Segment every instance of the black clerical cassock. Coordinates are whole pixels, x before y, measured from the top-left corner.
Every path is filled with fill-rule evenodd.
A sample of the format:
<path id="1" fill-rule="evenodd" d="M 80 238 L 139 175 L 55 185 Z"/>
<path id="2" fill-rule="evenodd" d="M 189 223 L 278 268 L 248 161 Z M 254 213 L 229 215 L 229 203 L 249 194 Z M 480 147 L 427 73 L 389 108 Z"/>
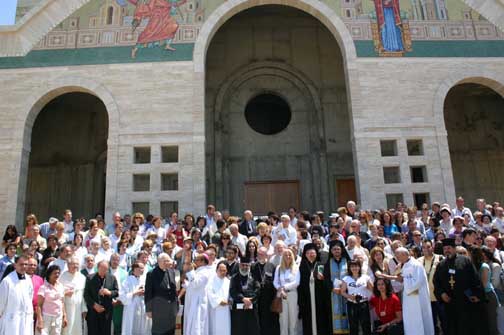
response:
<path id="1" fill-rule="evenodd" d="M 257 262 L 252 265 L 251 272 L 254 278 L 259 282 L 261 287 L 258 298 L 258 307 L 259 321 L 261 330 L 260 335 L 280 335 L 279 320 L 279 314 L 271 312 L 271 306 L 276 294 L 276 290 L 273 284 L 275 271 L 275 265 L 270 262 L 263 263 Z"/>
<path id="2" fill-rule="evenodd" d="M 90 275 L 87 279 L 83 296 L 88 309 L 87 316 L 88 333 L 95 335 L 108 335 L 111 331 L 112 315 L 113 309 L 112 300 L 118 297 L 119 292 L 117 280 L 114 276 L 107 272 L 103 278 L 97 273 Z M 98 294 L 101 289 L 107 289 L 111 292 L 111 296 L 102 296 Z M 94 307 L 96 304 L 102 306 L 105 310 L 102 312 L 97 312 Z"/>
<path id="3" fill-rule="evenodd" d="M 240 271 L 231 278 L 230 287 L 230 296 L 232 300 L 231 321 L 231 335 L 255 335 L 260 334 L 257 299 L 260 291 L 260 284 L 258 280 L 254 278 L 250 272 L 250 265 L 248 259 L 242 256 L 240 266 Z M 243 301 L 244 298 L 250 298 L 254 305 L 249 309 L 245 309 Z M 242 273 L 243 267 L 248 267 L 246 274 Z M 247 264 L 244 266 L 241 264 Z"/>
<path id="4" fill-rule="evenodd" d="M 170 335 L 175 333 L 176 323 L 176 316 L 178 309 L 178 303 L 176 293 L 175 273 L 173 269 L 162 270 L 158 265 L 155 269 L 147 274 L 146 281 L 144 299 L 145 297 L 146 312 L 152 312 L 152 334 Z"/>
<path id="5" fill-rule="evenodd" d="M 481 322 L 487 322 L 484 320 L 476 320 L 475 316 L 480 314 L 478 312 L 482 307 L 480 303 L 475 303 L 470 301 L 468 297 L 473 296 L 482 299 L 482 292 L 480 279 L 470 259 L 462 255 L 455 254 L 454 256 L 446 258 L 440 262 L 436 269 L 433 280 L 435 295 L 439 302 L 443 302 L 442 296 L 445 292 L 451 299 L 449 303 L 444 303 L 447 321 L 448 335 L 466 335 L 481 334 Z M 454 246 L 454 240 L 450 239 L 445 239 L 448 241 L 443 241 L 443 246 L 452 245 Z"/>
<path id="6" fill-rule="evenodd" d="M 318 261 L 319 257 L 318 251 L 315 245 L 310 243 L 304 247 L 302 259 L 300 266 L 300 284 L 298 287 L 298 297 L 299 313 L 302 319 L 303 335 L 314 335 L 312 329 L 312 309 L 315 308 L 316 322 L 316 334 L 329 334 L 329 328 L 331 324 L 330 315 L 327 311 L 331 308 L 328 302 L 328 295 L 324 284 L 324 280 L 318 280 L 317 274 L 319 269 L 323 275 L 323 265 Z M 317 253 L 317 258 L 312 264 L 306 257 L 307 250 L 315 250 Z M 310 286 L 313 286 L 314 292 L 314 304 L 312 304 L 312 299 Z"/>

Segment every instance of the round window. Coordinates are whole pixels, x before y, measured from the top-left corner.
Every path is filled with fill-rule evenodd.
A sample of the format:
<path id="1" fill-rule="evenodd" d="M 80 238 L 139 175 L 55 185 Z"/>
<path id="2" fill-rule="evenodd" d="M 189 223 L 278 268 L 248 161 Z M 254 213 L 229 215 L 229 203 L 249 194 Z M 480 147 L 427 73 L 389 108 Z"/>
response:
<path id="1" fill-rule="evenodd" d="M 245 109 L 245 117 L 248 124 L 253 130 L 261 134 L 267 135 L 271 135 L 279 133 L 287 127 L 291 120 L 291 111 L 289 106 L 285 100 L 277 95 L 268 93 L 256 96 L 249 101 Z"/>

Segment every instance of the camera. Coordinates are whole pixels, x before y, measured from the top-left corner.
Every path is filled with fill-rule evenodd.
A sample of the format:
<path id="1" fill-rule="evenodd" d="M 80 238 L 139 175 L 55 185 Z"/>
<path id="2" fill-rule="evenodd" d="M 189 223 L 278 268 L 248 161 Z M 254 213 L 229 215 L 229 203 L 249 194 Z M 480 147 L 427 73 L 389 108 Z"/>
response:
<path id="1" fill-rule="evenodd" d="M 356 303 L 360 303 L 362 301 L 363 297 L 361 295 L 357 294 L 356 296 L 355 294 L 355 301 Z"/>

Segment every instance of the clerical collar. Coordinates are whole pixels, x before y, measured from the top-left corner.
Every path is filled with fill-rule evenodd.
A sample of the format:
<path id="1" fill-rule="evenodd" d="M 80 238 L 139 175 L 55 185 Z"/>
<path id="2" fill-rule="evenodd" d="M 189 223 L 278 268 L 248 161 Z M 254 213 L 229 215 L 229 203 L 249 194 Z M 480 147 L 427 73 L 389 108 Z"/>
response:
<path id="1" fill-rule="evenodd" d="M 19 280 L 23 280 L 27 278 L 26 277 L 25 274 L 19 274 L 16 270 L 16 273 L 18 277 Z"/>

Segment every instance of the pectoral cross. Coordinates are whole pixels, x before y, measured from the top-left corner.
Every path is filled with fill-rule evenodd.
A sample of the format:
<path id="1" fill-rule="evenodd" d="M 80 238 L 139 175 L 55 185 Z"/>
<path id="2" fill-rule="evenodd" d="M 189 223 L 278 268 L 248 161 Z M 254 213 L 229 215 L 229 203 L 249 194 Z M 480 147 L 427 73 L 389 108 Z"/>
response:
<path id="1" fill-rule="evenodd" d="M 451 274 L 450 279 L 448 283 L 450 284 L 452 291 L 454 288 L 454 286 L 456 282 L 455 281 L 453 275 L 452 276 Z"/>

